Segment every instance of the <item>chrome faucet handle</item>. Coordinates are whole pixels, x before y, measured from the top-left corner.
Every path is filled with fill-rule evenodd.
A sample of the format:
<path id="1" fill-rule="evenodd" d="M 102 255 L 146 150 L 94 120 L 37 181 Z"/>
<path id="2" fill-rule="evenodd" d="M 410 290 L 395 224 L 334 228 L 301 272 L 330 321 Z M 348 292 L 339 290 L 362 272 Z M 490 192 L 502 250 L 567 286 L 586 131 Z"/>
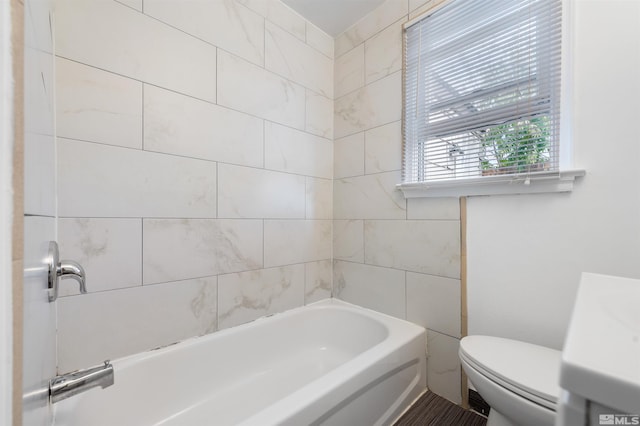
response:
<path id="1" fill-rule="evenodd" d="M 59 261 L 59 251 L 57 243 L 54 241 L 49 241 L 49 251 L 47 259 L 48 269 L 49 267 L 48 276 L 49 302 L 52 302 L 56 300 L 58 296 L 58 288 L 59 280 L 69 278 L 76 280 L 79 285 L 79 289 L 82 294 L 87 293 L 86 286 L 86 275 L 82 266 L 75 261 L 67 260 Z"/>
<path id="2" fill-rule="evenodd" d="M 87 293 L 86 287 L 85 272 L 83 267 L 78 263 L 74 261 L 70 260 L 61 260 L 57 267 L 57 274 L 60 279 L 64 279 L 68 278 L 75 279 L 79 284 L 80 292 L 84 294 Z"/>

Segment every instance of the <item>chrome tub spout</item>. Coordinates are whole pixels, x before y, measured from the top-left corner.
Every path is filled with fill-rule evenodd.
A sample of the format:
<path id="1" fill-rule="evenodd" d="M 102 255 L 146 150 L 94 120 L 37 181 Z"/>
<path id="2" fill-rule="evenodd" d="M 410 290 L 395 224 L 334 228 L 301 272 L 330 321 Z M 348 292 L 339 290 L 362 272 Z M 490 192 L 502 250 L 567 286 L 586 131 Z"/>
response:
<path id="1" fill-rule="evenodd" d="M 51 403 L 55 403 L 98 386 L 105 388 L 114 384 L 114 372 L 112 364 L 107 360 L 104 365 L 59 376 L 52 379 L 49 384 L 49 394 Z"/>

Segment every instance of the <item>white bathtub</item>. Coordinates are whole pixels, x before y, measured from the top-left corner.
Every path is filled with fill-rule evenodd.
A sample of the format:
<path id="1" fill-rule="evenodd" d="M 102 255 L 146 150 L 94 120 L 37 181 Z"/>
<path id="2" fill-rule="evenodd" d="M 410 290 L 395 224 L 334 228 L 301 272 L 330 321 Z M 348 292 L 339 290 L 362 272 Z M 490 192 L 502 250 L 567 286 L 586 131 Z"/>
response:
<path id="1" fill-rule="evenodd" d="M 55 404 L 55 426 L 119 426 L 168 425 L 176 426 L 275 425 L 317 425 L 366 426 L 391 424 L 398 416 L 426 387 L 425 368 L 426 335 L 424 329 L 416 325 L 336 300 L 330 299 L 240 326 L 157 350 L 113 361 L 116 383 L 105 390 L 97 388 Z"/>

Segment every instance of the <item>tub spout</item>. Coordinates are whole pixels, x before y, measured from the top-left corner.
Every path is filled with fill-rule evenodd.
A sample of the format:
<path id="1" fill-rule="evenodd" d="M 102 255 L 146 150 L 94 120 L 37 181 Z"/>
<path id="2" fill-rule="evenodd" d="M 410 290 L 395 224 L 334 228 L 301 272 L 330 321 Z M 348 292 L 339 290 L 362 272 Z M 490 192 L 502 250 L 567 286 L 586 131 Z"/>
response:
<path id="1" fill-rule="evenodd" d="M 114 384 L 114 372 L 112 364 L 107 360 L 104 365 L 71 373 L 65 375 L 57 376 L 50 381 L 49 386 L 49 394 L 51 403 L 55 403 L 98 386 L 105 388 Z"/>

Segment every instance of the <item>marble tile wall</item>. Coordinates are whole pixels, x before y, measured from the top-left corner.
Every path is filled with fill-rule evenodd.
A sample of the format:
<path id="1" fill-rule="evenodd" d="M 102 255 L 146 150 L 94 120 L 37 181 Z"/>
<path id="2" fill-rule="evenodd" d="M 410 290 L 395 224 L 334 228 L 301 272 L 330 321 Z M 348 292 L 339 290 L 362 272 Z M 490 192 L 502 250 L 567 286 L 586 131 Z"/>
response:
<path id="1" fill-rule="evenodd" d="M 334 181 L 333 220 L 334 295 L 338 298 L 417 323 L 427 328 L 428 386 L 432 391 L 457 403 L 461 403 L 460 370 L 457 353 L 461 331 L 460 292 L 460 212 L 458 199 L 407 199 L 394 187 L 400 180 L 401 163 L 402 71 L 402 26 L 409 18 L 433 5 L 435 0 L 388 0 L 335 39 L 334 98 Z"/>
<path id="2" fill-rule="evenodd" d="M 58 369 L 61 373 L 208 333 L 332 296 L 333 112 L 333 39 L 276 0 L 165 1 L 161 0 L 94 0 L 90 2 L 56 0 L 56 43 L 55 78 L 58 149 L 58 236 L 62 257 L 79 260 L 86 268 L 88 295 L 79 295 L 75 288 L 64 281 L 58 305 Z"/>
<path id="3" fill-rule="evenodd" d="M 208 333 L 335 295 L 345 300 L 421 324 L 429 329 L 429 388 L 456 402 L 460 402 L 460 372 L 456 353 L 460 331 L 459 208 L 457 200 L 405 200 L 395 188 L 400 179 L 402 90 L 401 59 L 401 24 L 434 0 L 389 0 L 334 40 L 277 0 L 240 0 L 167 2 L 159 0 L 97 0 L 80 4 L 72 0 L 56 0 L 56 111 L 58 142 L 58 236 L 63 256 L 79 260 L 87 268 L 89 295 L 78 295 L 75 288 L 63 286 L 58 307 L 59 372 L 63 372 Z M 110 336 L 100 344 L 95 335 Z"/>

